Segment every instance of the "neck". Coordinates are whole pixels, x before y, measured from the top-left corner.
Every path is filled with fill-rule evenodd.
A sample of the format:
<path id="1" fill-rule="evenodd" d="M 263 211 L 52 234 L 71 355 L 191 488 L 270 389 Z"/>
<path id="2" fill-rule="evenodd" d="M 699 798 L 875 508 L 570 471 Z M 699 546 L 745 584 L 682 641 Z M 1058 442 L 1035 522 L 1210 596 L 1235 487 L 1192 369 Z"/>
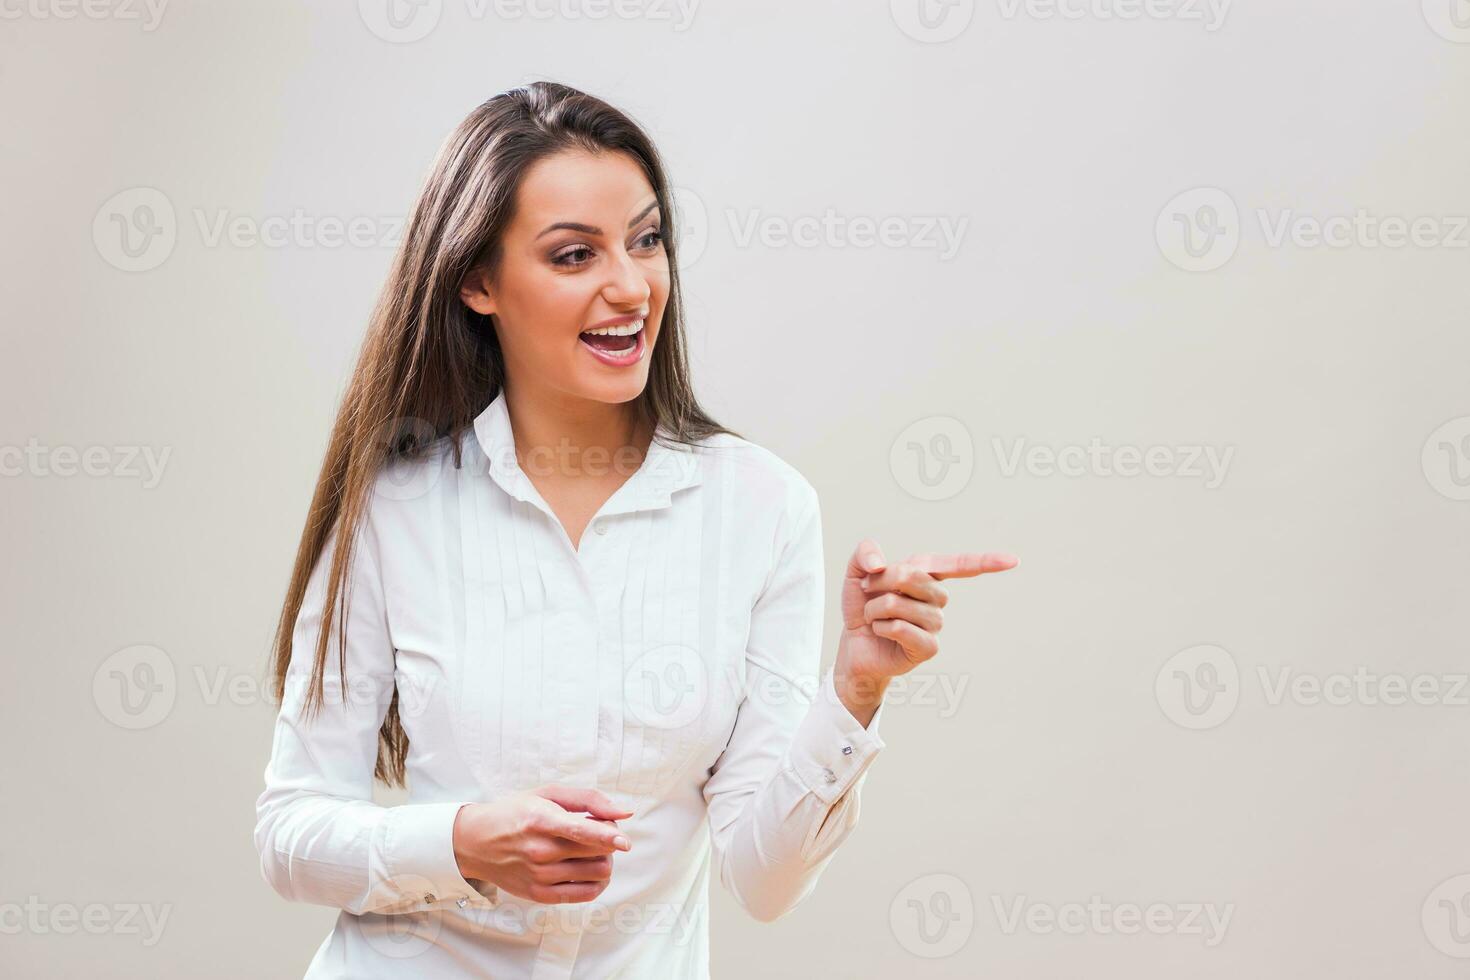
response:
<path id="1" fill-rule="evenodd" d="M 506 382 L 504 392 L 519 464 L 529 474 L 564 477 L 618 473 L 625 478 L 639 467 L 652 438 L 651 429 L 640 422 L 634 402 L 608 403 L 541 388 L 516 387 Z"/>

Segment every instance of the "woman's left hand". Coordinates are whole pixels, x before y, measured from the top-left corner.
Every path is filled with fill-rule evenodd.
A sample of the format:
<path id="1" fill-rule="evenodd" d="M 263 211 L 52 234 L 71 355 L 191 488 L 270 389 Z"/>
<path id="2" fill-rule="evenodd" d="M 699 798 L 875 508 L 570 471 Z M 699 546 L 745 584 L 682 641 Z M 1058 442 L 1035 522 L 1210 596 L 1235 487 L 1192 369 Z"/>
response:
<path id="1" fill-rule="evenodd" d="M 916 554 L 889 567 L 876 543 L 867 538 L 857 546 L 848 564 L 841 592 L 843 631 L 834 668 L 834 685 L 847 708 L 866 726 L 875 712 L 889 681 L 937 655 L 939 647 L 936 635 L 943 626 L 943 610 L 949 594 L 939 581 L 1007 570 L 1018 565 L 1016 557 L 1001 553 Z"/>

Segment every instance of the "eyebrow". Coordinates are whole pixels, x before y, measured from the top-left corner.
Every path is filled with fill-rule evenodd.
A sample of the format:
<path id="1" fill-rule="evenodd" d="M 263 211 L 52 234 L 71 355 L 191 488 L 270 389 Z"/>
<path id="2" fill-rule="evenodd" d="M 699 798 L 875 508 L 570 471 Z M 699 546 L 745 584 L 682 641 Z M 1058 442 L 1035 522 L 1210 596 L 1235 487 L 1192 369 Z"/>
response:
<path id="1" fill-rule="evenodd" d="M 601 229 L 597 227 L 574 222 L 558 222 L 549 226 L 536 236 L 536 240 L 555 230 L 564 229 L 571 230 L 590 235 L 599 236 L 603 233 Z M 630 229 L 640 221 L 659 205 L 656 199 L 631 220 L 628 225 Z"/>

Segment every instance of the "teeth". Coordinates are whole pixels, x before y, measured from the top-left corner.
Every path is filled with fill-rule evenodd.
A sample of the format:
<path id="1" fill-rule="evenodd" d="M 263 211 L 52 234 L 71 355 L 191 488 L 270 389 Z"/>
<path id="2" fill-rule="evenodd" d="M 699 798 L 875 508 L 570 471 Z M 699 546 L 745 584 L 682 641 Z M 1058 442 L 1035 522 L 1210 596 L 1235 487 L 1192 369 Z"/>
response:
<path id="1" fill-rule="evenodd" d="M 592 329 L 583 332 L 589 334 L 619 336 L 626 336 L 635 334 L 643 328 L 644 321 L 641 319 L 624 325 Z"/>

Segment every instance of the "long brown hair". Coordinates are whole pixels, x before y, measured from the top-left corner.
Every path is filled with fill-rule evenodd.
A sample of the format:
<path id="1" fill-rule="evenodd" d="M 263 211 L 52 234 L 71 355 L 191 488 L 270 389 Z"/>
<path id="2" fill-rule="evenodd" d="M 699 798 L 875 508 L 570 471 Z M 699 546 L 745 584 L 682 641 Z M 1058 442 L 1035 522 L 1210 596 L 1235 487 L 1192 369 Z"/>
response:
<path id="1" fill-rule="evenodd" d="M 494 400 L 504 382 L 504 364 L 491 319 L 466 308 L 459 296 L 461 282 L 472 269 L 488 269 L 492 283 L 501 258 L 501 236 L 513 217 L 518 187 L 529 168 L 543 157 L 568 149 L 627 153 L 642 166 L 659 203 L 671 281 L 647 382 L 633 409 L 642 425 L 667 427 L 676 443 L 689 444 L 714 433 L 732 433 L 705 414 L 693 394 L 688 367 L 677 262 L 674 203 L 662 163 L 649 137 L 626 115 L 600 99 L 562 84 L 540 80 L 499 93 L 473 110 L 444 142 L 417 198 L 366 333 L 359 357 L 334 423 L 298 549 L 272 647 L 272 689 L 278 704 L 284 699 L 294 628 L 312 572 L 334 529 L 338 531 L 305 710 L 309 718 L 324 702 L 323 680 L 334 609 L 337 619 L 339 672 L 345 692 L 347 581 L 355 542 L 378 471 L 386 463 L 421 455 L 434 441 L 451 436 L 456 467 L 462 465 L 458 435 Z M 396 689 L 380 731 L 374 776 L 389 786 L 404 786 L 408 739 L 400 721 Z"/>

